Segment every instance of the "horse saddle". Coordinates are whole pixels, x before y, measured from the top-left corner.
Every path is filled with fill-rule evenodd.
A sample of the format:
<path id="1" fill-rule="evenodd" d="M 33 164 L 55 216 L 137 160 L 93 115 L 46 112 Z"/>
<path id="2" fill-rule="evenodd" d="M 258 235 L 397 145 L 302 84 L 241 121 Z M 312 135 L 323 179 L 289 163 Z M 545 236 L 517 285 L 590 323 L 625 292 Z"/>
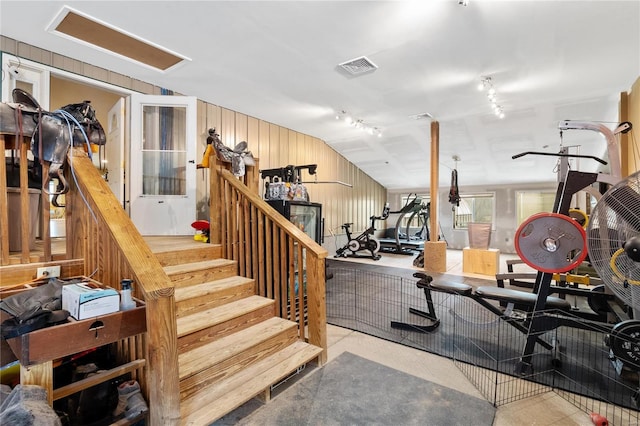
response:
<path id="1" fill-rule="evenodd" d="M 16 88 L 12 92 L 13 103 L 0 103 L 0 134 L 17 135 L 32 137 L 36 142 L 31 144 L 34 155 L 38 155 L 37 144 L 39 139 L 38 130 L 40 122 L 45 118 L 42 124 L 44 134 L 48 135 L 63 132 L 62 128 L 66 128 L 65 132 L 69 136 L 69 126 L 73 135 L 73 144 L 79 146 L 86 142 L 82 131 L 70 117 L 73 117 L 82 128 L 91 144 L 104 145 L 106 141 L 106 135 L 100 123 L 97 119 L 95 112 L 89 101 L 64 106 L 57 111 L 51 112 L 43 110 L 33 96 L 21 89 Z"/>
<path id="2" fill-rule="evenodd" d="M 14 102 L 10 103 L 0 103 L 0 134 L 25 136 L 30 137 L 33 135 L 37 126 L 38 116 L 43 111 L 38 103 L 30 94 L 19 89 L 15 89 L 12 93 Z"/>
<path id="3" fill-rule="evenodd" d="M 68 185 L 63 175 L 63 168 L 68 150 L 72 146 L 81 146 L 85 144 L 105 145 L 106 141 L 106 136 L 103 128 L 96 117 L 95 111 L 89 101 L 67 105 L 53 112 L 44 111 L 36 100 L 28 93 L 23 90 L 15 88 L 12 92 L 13 103 L 0 103 L 0 133 L 21 136 L 31 137 L 30 149 L 36 159 L 49 163 L 49 177 L 59 179 L 58 189 L 51 195 L 65 194 L 68 190 Z M 55 197 L 53 203 L 57 205 Z"/>

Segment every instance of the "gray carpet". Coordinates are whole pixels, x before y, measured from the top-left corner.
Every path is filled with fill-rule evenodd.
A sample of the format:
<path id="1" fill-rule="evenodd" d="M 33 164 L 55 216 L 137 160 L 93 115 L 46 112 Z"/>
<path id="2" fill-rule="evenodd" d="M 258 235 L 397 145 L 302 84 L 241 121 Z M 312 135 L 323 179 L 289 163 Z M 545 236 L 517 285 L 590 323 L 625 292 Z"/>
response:
<path id="1" fill-rule="evenodd" d="M 365 359 L 347 352 L 342 354 L 319 369 L 300 379 L 266 404 L 256 408 L 255 403 L 250 414 L 241 414 L 242 409 L 219 420 L 216 425 L 230 424 L 245 425 L 418 425 L 492 425 L 496 409 L 486 401 L 422 379 Z"/>

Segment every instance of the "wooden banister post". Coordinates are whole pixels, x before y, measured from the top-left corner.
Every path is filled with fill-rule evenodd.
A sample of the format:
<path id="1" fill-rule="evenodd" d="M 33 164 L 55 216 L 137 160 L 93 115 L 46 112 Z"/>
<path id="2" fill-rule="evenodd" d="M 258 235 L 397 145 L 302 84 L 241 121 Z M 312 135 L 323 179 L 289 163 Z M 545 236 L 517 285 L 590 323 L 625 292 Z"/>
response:
<path id="1" fill-rule="evenodd" d="M 153 374 L 147 374 L 148 395 L 150 408 L 149 413 L 150 425 L 180 425 L 180 391 L 178 371 L 177 330 L 175 323 L 176 319 L 175 302 L 174 297 L 163 297 L 163 295 L 148 295 L 146 299 L 147 312 L 162 313 L 162 315 L 147 315 L 147 328 L 148 340 L 153 343 L 149 345 L 148 370 Z M 167 324 L 170 320 L 174 324 Z"/>
<path id="2" fill-rule="evenodd" d="M 246 176 L 247 185 L 251 191 L 259 195 L 260 195 L 260 182 L 259 163 L 259 159 L 254 158 L 255 166 L 247 167 L 246 170 L 247 178 Z"/>
<path id="3" fill-rule="evenodd" d="M 221 178 L 219 175 L 220 165 L 216 162 L 212 162 L 210 169 L 210 211 L 209 216 L 210 236 L 209 236 L 211 244 L 221 244 L 220 216 L 222 209 L 220 197 L 221 189 L 220 187 L 221 183 Z"/>
<path id="4" fill-rule="evenodd" d="M 326 319 L 326 289 L 325 264 L 324 260 L 316 256 L 307 256 L 307 281 L 308 319 L 309 343 L 324 349 L 318 358 L 318 363 L 323 366 L 327 361 L 327 342 Z"/>

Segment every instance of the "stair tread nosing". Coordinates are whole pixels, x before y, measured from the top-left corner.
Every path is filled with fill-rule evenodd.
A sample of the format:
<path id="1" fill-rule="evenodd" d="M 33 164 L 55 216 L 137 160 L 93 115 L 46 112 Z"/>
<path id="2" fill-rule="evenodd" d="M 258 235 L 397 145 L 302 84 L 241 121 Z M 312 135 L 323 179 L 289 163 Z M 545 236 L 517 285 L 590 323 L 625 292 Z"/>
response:
<path id="1" fill-rule="evenodd" d="M 274 306 L 274 300 L 254 295 L 232 302 L 206 310 L 181 317 L 176 320 L 177 324 L 177 334 L 178 338 L 182 337 L 189 334 L 238 317 L 242 315 L 265 307 L 270 305 Z"/>
<path id="2" fill-rule="evenodd" d="M 190 299 L 209 295 L 215 292 L 251 283 L 255 280 L 239 276 L 233 276 L 213 281 L 210 281 L 186 287 L 179 287 L 175 289 L 174 297 L 176 302 L 179 302 Z"/>
<path id="3" fill-rule="evenodd" d="M 236 261 L 220 258 L 218 259 L 214 259 L 197 262 L 182 264 L 172 265 L 163 267 L 165 273 L 169 276 L 173 275 L 192 271 L 203 270 L 219 267 L 226 267 L 231 265 L 235 265 Z"/>
<path id="4" fill-rule="evenodd" d="M 230 412 L 259 394 L 271 385 L 282 379 L 302 365 L 314 359 L 321 353 L 322 349 L 298 340 L 293 344 L 270 356 L 256 363 L 236 374 L 212 386 L 204 388 L 199 392 L 181 401 L 181 424 L 196 425 L 206 425 Z"/>
<path id="5" fill-rule="evenodd" d="M 298 327 L 297 323 L 283 319 L 279 317 L 272 317 L 272 318 L 242 330 L 186 352 L 179 355 L 178 360 L 180 381 L 198 372 L 215 365 L 237 354 L 259 345 L 260 343 L 280 334 L 286 330 Z"/>

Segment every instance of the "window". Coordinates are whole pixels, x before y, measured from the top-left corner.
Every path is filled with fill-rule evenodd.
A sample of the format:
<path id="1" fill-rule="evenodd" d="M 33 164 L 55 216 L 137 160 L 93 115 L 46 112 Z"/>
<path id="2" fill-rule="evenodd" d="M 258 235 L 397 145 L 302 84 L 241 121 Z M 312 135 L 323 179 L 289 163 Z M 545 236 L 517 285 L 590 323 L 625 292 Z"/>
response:
<path id="1" fill-rule="evenodd" d="M 486 193 L 484 194 L 475 194 L 461 195 L 459 206 L 454 206 L 453 211 L 453 225 L 454 229 L 467 229 L 470 222 L 485 223 L 495 223 L 495 193 Z"/>
<path id="2" fill-rule="evenodd" d="M 186 164 L 186 147 L 185 129 L 187 113 L 185 107 L 162 106 L 144 105 L 143 110 L 143 129 L 144 133 L 142 150 L 143 160 L 143 195 L 171 195 L 184 196 L 186 192 L 186 178 L 183 165 Z"/>
<path id="3" fill-rule="evenodd" d="M 517 224 L 519 225 L 530 216 L 542 212 L 552 212 L 555 200 L 556 193 L 551 191 L 544 192 L 526 191 L 516 192 L 516 204 Z"/>

